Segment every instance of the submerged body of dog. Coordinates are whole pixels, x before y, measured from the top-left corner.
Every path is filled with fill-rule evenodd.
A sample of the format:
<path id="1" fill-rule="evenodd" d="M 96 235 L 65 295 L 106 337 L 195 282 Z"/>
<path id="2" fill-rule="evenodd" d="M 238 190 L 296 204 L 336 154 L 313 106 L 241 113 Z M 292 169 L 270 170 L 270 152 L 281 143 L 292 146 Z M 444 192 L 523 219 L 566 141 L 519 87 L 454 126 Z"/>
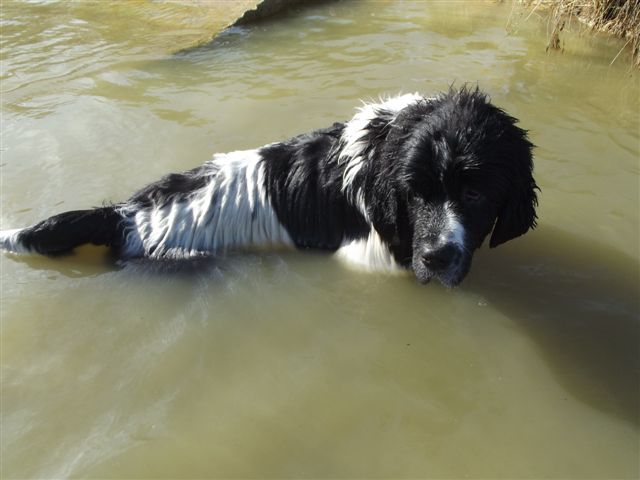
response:
<path id="1" fill-rule="evenodd" d="M 362 107 L 350 121 L 253 150 L 214 155 L 213 159 L 193 170 L 167 176 L 137 192 L 124 203 L 87 210 L 62 213 L 28 228 L 0 231 L 0 245 L 8 251 L 60 254 L 86 243 L 111 246 L 123 257 L 179 258 L 234 249 L 287 245 L 303 248 L 323 248 L 370 269 L 410 268 L 423 284 L 435 277 L 448 286 L 457 285 L 468 272 L 473 253 L 491 231 L 491 248 L 516 237 L 535 226 L 536 185 L 532 175 L 532 148 L 525 131 L 516 126 L 517 120 L 491 104 L 481 91 L 462 88 L 430 99 L 412 93 Z"/>

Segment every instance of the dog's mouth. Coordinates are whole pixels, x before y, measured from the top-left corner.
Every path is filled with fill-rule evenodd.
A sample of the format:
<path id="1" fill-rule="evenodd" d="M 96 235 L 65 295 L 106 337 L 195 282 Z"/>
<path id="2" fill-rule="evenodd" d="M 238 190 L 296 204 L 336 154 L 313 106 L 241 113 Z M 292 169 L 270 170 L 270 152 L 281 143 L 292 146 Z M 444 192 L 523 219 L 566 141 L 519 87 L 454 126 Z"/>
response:
<path id="1" fill-rule="evenodd" d="M 451 288 L 457 286 L 464 278 L 469 271 L 471 258 L 455 245 L 448 244 L 437 248 L 425 247 L 414 250 L 412 262 L 412 267 L 416 278 L 420 283 L 425 284 L 429 283 L 434 278 L 446 287 Z"/>

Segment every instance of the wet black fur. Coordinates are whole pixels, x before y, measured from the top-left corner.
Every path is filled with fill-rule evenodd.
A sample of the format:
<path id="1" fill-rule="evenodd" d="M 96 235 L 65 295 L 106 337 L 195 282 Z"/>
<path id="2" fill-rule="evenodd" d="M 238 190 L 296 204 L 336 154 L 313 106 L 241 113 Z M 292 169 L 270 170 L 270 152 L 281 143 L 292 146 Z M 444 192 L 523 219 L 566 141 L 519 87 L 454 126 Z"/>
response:
<path id="1" fill-rule="evenodd" d="M 341 123 L 259 149 L 265 171 L 265 192 L 278 217 L 297 247 L 335 250 L 346 240 L 367 237 L 372 225 L 387 245 L 398 263 L 414 270 L 419 280 L 427 281 L 435 274 L 424 266 L 421 255 L 435 244 L 446 222 L 444 204 L 453 211 L 465 227 L 465 253 L 459 260 L 459 273 L 450 278 L 439 278 L 449 286 L 460 282 L 469 269 L 472 253 L 492 230 L 490 246 L 494 247 L 525 233 L 536 224 L 537 187 L 533 178 L 532 147 L 525 131 L 516 126 L 517 120 L 491 104 L 485 94 L 476 89 L 463 88 L 409 105 L 397 114 L 380 108 L 366 128 L 364 154 L 367 160 L 351 185 L 352 191 L 361 190 L 364 194 L 367 219 L 347 196 L 343 184 L 345 161 L 340 159 L 345 124 Z M 115 205 L 57 215 L 21 232 L 20 239 L 29 249 L 48 254 L 62 253 L 84 243 L 109 245 L 117 249 L 123 241 L 122 217 Z M 178 197 L 187 201 L 190 193 L 205 186 L 214 171 L 206 165 L 186 172 L 169 175 L 134 194 L 126 204 L 143 207 L 166 202 Z"/>
<path id="2" fill-rule="evenodd" d="M 296 137 L 288 141 L 274 144 L 261 149 L 266 175 L 266 190 L 280 222 L 286 228 L 297 247 L 335 250 L 346 240 L 359 238 L 368 233 L 369 227 L 361 213 L 349 203 L 342 190 L 343 180 L 343 168 L 338 162 L 338 144 L 345 125 L 336 122 L 332 127 Z"/>
<path id="3" fill-rule="evenodd" d="M 20 241 L 26 248 L 39 253 L 53 256 L 66 253 L 78 246 L 85 244 L 103 245 L 118 248 L 122 239 L 122 216 L 118 214 L 112 206 L 108 206 L 87 210 L 68 211 L 51 217 L 23 230 L 20 235 Z"/>
<path id="4" fill-rule="evenodd" d="M 443 206 L 446 201 L 464 224 L 467 235 L 465 246 L 469 253 L 478 248 L 493 228 L 490 243 L 492 248 L 525 233 L 536 224 L 537 187 L 533 178 L 532 147 L 525 131 L 516 126 L 517 120 L 489 102 L 487 96 L 477 89 L 462 88 L 409 106 L 402 110 L 391 123 L 392 113 L 381 109 L 367 127 L 365 155 L 368 159 L 353 183 L 353 189 L 363 188 L 369 218 L 399 264 L 421 271 L 420 250 L 433 246 L 444 226 Z M 338 161 L 343 123 L 262 149 L 267 175 L 266 187 L 281 223 L 287 228 L 298 246 L 336 249 L 345 238 L 360 238 L 367 235 L 369 227 L 355 207 L 345 199 L 342 187 L 344 168 Z M 471 254 L 461 259 L 460 278 L 453 278 L 451 284 L 458 283 L 470 268 Z"/>
<path id="5" fill-rule="evenodd" d="M 205 187 L 211 176 L 216 174 L 215 169 L 211 168 L 210 164 L 205 164 L 185 172 L 168 174 L 158 181 L 150 184 L 138 191 L 129 199 L 127 203 L 141 207 L 150 207 L 156 205 L 162 205 L 170 202 L 176 199 L 182 199 L 187 200 L 190 195 L 199 189 Z"/>

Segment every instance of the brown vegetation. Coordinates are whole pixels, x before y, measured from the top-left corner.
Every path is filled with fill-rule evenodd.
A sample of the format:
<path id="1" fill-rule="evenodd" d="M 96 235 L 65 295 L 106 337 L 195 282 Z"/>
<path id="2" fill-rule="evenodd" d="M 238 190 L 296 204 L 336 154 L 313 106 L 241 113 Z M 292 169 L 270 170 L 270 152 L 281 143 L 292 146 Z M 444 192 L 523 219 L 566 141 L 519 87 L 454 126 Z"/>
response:
<path id="1" fill-rule="evenodd" d="M 620 37 L 626 40 L 624 48 L 630 47 L 634 65 L 640 68 L 640 2 L 636 0 L 524 0 L 535 9 L 539 7 L 551 8 L 552 29 L 547 49 L 561 49 L 560 35 L 570 17 L 576 17 L 592 29 L 607 32 Z"/>

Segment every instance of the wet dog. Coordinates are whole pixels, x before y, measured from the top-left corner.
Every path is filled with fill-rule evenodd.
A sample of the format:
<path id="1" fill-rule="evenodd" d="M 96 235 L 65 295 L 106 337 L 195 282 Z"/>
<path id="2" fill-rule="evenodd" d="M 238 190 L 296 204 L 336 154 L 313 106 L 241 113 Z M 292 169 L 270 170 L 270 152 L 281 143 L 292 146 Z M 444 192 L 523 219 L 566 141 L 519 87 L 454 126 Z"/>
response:
<path id="1" fill-rule="evenodd" d="M 537 186 L 532 175 L 532 144 L 515 119 L 493 104 L 481 90 L 463 87 L 429 98 L 414 93 L 363 105 L 351 120 L 256 149 L 215 155 L 201 166 L 182 173 L 171 174 L 143 188 L 125 202 L 97 208 L 58 214 L 28 228 L 0 231 L 0 245 L 6 250 L 18 253 L 62 254 L 86 243 L 109 246 L 123 258 L 181 258 L 245 248 L 287 246 L 335 251 L 340 257 L 369 269 L 411 269 L 422 284 L 435 278 L 448 287 L 458 285 L 469 271 L 473 253 L 490 233 L 491 248 L 523 234 L 536 225 Z"/>

